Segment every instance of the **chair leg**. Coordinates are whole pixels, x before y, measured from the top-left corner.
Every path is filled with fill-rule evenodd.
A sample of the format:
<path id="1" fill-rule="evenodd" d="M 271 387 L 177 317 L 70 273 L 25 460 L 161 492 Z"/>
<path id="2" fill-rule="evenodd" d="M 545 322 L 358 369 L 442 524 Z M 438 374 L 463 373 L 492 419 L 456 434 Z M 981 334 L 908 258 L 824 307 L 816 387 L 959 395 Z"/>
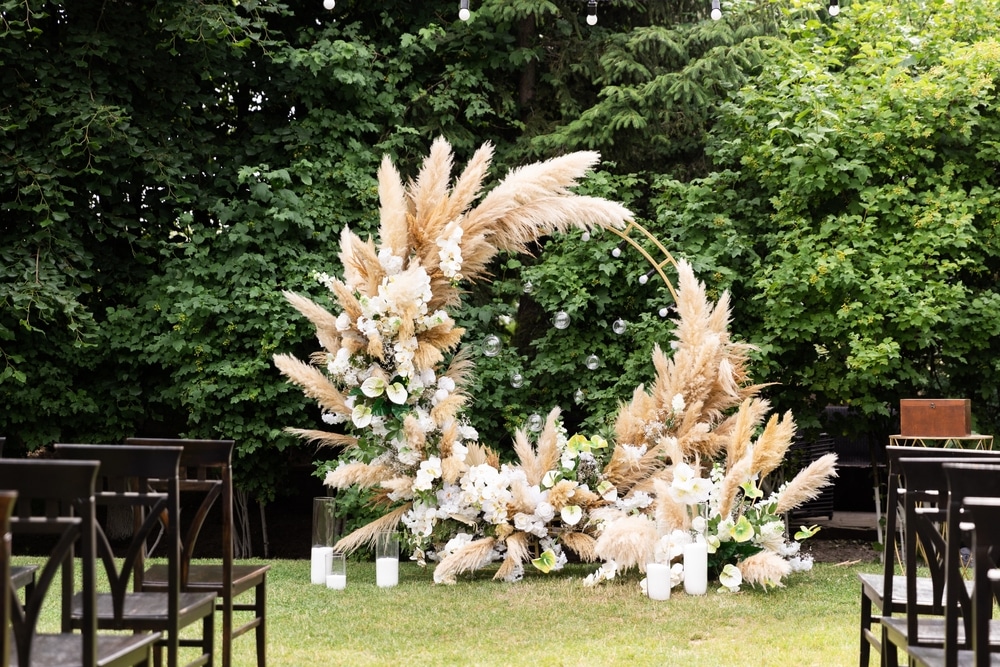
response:
<path id="1" fill-rule="evenodd" d="M 871 646 L 866 635 L 866 631 L 871 629 L 872 623 L 871 613 L 872 607 L 872 600 L 865 594 L 862 586 L 860 624 L 860 642 L 859 667 L 869 667 Z"/>
<path id="2" fill-rule="evenodd" d="M 255 613 L 260 620 L 259 625 L 255 628 L 255 632 L 257 659 L 257 667 L 266 667 L 266 643 L 265 620 L 266 598 L 266 576 L 263 581 L 256 587 L 255 596 Z"/>
<path id="3" fill-rule="evenodd" d="M 203 624 L 203 652 L 207 657 L 207 667 L 212 667 L 214 659 L 214 608 L 213 611 L 204 617 Z"/>
<path id="4" fill-rule="evenodd" d="M 220 608 L 222 612 L 222 667 L 231 667 L 232 659 L 233 629 L 233 600 L 231 594 L 227 596 L 223 594 Z"/>
<path id="5" fill-rule="evenodd" d="M 881 638 L 882 652 L 881 650 L 882 659 L 881 663 L 883 667 L 899 667 L 898 656 L 898 651 L 896 645 L 888 641 L 888 635 L 883 627 L 881 634 Z"/>

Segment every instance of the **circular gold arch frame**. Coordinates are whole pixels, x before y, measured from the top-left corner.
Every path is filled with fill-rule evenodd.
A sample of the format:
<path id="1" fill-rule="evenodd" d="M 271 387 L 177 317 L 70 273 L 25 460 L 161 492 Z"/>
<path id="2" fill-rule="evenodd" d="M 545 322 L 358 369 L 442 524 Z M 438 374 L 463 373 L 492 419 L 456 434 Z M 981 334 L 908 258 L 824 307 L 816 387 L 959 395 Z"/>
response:
<path id="1" fill-rule="evenodd" d="M 676 268 L 677 264 L 671 254 L 653 234 L 635 221 L 630 221 L 623 230 L 608 227 L 607 229 L 621 238 L 637 250 L 652 265 L 667 287 L 675 303 L 677 299 L 677 294 L 673 285 L 662 269 L 668 262 Z M 664 258 L 658 262 L 639 242 L 632 238 L 631 233 L 635 229 L 657 248 Z"/>

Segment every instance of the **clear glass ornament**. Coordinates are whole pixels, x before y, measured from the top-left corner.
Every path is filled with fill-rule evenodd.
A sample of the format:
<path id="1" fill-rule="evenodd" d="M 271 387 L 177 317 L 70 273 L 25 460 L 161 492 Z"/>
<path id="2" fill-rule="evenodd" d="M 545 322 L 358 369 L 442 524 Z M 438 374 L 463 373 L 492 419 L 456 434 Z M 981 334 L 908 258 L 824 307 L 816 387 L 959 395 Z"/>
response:
<path id="1" fill-rule="evenodd" d="M 482 351 L 485 356 L 490 357 L 494 357 L 498 355 L 501 349 L 501 340 L 495 335 L 489 335 L 484 340 L 482 346 Z"/>
<path id="2" fill-rule="evenodd" d="M 534 432 L 538 432 L 542 429 L 543 423 L 542 417 L 537 413 L 529 416 L 527 421 L 527 425 L 528 429 Z"/>
<path id="3" fill-rule="evenodd" d="M 524 381 L 523 376 L 519 373 L 513 373 L 510 378 L 510 385 L 515 388 L 518 388 L 522 386 Z"/>
<path id="4" fill-rule="evenodd" d="M 600 364 L 600 360 L 598 356 L 592 354 L 586 358 L 585 363 L 586 367 L 591 370 L 596 370 Z"/>
<path id="5" fill-rule="evenodd" d="M 627 324 L 625 320 L 619 318 L 614 321 L 612 325 L 612 329 L 614 333 L 620 335 L 624 333 L 627 328 Z"/>
<path id="6" fill-rule="evenodd" d="M 555 314 L 553 321 L 553 326 L 557 329 L 565 329 L 569 326 L 571 318 L 570 318 L 569 314 L 564 311 L 560 311 Z"/>

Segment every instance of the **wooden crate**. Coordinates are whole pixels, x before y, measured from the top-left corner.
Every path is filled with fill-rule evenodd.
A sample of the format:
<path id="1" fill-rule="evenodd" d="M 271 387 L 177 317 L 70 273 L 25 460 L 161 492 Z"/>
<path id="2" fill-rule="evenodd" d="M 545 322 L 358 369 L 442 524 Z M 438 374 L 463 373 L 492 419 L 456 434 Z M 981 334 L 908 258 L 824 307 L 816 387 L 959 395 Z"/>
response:
<path id="1" fill-rule="evenodd" d="M 919 437 L 955 437 L 971 435 L 971 399 L 900 399 L 900 435 Z"/>

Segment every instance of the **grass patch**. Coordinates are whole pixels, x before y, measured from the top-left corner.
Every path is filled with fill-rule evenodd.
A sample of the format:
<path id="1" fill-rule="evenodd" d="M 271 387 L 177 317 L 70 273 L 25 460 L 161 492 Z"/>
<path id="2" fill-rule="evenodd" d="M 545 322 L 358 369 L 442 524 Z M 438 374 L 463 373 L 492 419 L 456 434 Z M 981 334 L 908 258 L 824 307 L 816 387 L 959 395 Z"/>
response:
<path id="1" fill-rule="evenodd" d="M 787 587 L 767 592 L 749 589 L 733 595 L 711 592 L 705 597 L 689 597 L 678 586 L 668 601 L 656 602 L 641 596 L 635 575 L 594 588 L 584 588 L 581 581 L 595 566 L 570 566 L 549 575 L 531 572 L 517 584 L 493 583 L 490 573 L 463 576 L 455 586 L 433 585 L 431 571 L 408 562 L 401 563 L 400 586 L 382 590 L 375 585 L 374 563 L 348 562 L 348 589 L 335 591 L 310 584 L 308 560 L 275 560 L 268 578 L 268 663 L 280 667 L 315 665 L 530 665 L 534 666 L 611 665 L 681 665 L 688 667 L 752 664 L 759 666 L 814 665 L 823 667 L 856 664 L 858 655 L 859 571 L 878 572 L 878 563 L 843 566 L 818 563 L 811 572 L 790 576 Z M 246 635 L 234 643 L 234 665 L 254 666 L 254 642 Z M 45 622 L 58 623 L 54 608 Z"/>

